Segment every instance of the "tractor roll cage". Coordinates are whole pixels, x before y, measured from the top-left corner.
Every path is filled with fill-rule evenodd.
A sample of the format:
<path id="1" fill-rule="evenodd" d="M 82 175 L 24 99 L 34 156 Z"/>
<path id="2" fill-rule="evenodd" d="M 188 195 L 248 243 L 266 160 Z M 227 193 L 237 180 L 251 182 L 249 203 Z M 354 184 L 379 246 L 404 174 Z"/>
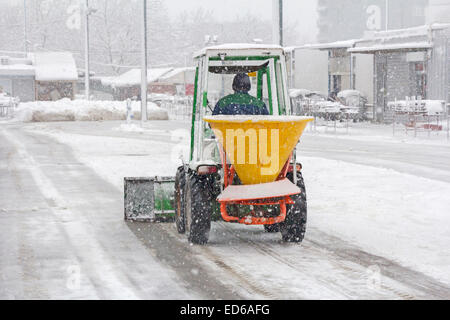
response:
<path id="1" fill-rule="evenodd" d="M 212 65 L 209 66 L 209 71 L 210 73 L 223 74 L 236 74 L 241 72 L 242 73 L 252 73 L 257 72 L 262 69 L 267 67 L 269 63 L 268 60 L 267 62 L 261 65 L 250 66 L 220 65 L 216 66 Z"/>

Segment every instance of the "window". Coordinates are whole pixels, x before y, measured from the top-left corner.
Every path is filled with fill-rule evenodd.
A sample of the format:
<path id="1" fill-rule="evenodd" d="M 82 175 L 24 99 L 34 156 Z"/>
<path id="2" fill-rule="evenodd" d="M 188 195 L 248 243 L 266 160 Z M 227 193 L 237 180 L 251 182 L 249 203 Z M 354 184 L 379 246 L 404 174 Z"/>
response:
<path id="1" fill-rule="evenodd" d="M 8 79 L 0 79 L 0 93 L 6 93 L 10 95 L 13 95 L 12 88 L 12 81 Z"/>
<path id="2" fill-rule="evenodd" d="M 341 91 L 342 83 L 342 79 L 341 75 L 333 75 L 332 78 L 332 92 L 337 93 Z"/>
<path id="3" fill-rule="evenodd" d="M 235 93 L 233 89 L 233 83 L 235 76 L 239 73 L 243 73 L 248 75 L 250 80 L 251 88 L 248 94 L 253 97 L 263 101 L 265 104 L 268 111 L 270 112 L 271 106 L 270 96 L 272 97 L 270 82 L 271 81 L 269 71 L 270 67 L 268 61 L 254 60 L 256 61 L 248 60 L 214 61 L 215 60 L 209 62 L 210 64 L 208 75 L 208 86 L 207 90 L 208 106 L 205 114 L 212 114 L 219 100 Z"/>
<path id="4" fill-rule="evenodd" d="M 412 62 L 410 67 L 411 73 L 411 78 L 412 84 L 411 82 L 412 88 L 411 86 L 410 92 L 412 96 L 421 96 L 422 98 L 426 98 L 427 82 L 425 62 Z"/>

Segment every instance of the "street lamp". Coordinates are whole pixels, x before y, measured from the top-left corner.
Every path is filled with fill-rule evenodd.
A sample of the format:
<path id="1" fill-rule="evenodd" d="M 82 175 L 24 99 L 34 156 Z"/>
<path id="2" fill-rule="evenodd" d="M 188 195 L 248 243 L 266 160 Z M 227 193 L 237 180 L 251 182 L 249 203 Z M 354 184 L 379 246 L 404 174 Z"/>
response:
<path id="1" fill-rule="evenodd" d="M 388 30 L 389 16 L 389 0 L 385 0 L 385 28 L 386 32 Z"/>
<path id="2" fill-rule="evenodd" d="M 216 35 L 210 36 L 212 35 L 205 35 L 204 40 L 204 45 L 207 46 L 212 45 L 216 45 L 218 42 L 218 36 Z"/>
<path id="3" fill-rule="evenodd" d="M 26 0 L 23 1 L 24 11 L 24 43 L 25 57 L 27 57 L 28 51 L 28 38 L 27 21 L 27 8 Z"/>
<path id="4" fill-rule="evenodd" d="M 143 9 L 142 32 L 142 37 L 141 41 L 142 45 L 142 57 L 141 80 L 141 125 L 147 121 L 147 93 L 148 89 L 147 72 L 148 65 L 147 54 L 148 47 L 147 44 L 147 0 L 142 0 Z"/>
<path id="5" fill-rule="evenodd" d="M 86 100 L 90 100 L 90 73 L 89 52 L 89 16 L 97 11 L 95 10 L 97 9 L 89 8 L 89 0 L 85 0 L 85 54 L 85 98 Z"/>
<path id="6" fill-rule="evenodd" d="M 273 19 L 272 23 L 273 23 L 272 33 L 273 39 L 273 43 L 278 45 L 283 46 L 283 1 L 281 0 L 272 0 L 272 11 Z"/>

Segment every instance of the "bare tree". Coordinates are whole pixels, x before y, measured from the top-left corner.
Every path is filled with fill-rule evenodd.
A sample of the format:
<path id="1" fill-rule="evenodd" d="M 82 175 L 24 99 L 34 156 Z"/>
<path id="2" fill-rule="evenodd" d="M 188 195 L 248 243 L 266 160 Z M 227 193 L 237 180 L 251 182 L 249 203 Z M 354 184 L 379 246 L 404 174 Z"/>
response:
<path id="1" fill-rule="evenodd" d="M 96 9 L 95 14 L 91 16 L 91 52 L 94 68 L 107 71 L 109 70 L 116 74 L 120 73 L 123 69 L 122 65 L 134 65 L 138 64 L 139 58 L 139 26 L 133 17 L 133 13 L 137 8 L 133 2 L 122 0 L 101 0 L 93 2 L 92 6 Z"/>

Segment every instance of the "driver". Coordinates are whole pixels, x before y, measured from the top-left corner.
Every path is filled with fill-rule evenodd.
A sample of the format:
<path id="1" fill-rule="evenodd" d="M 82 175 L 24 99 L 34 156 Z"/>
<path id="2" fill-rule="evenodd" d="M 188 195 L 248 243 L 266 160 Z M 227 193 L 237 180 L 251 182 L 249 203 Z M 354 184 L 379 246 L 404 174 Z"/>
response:
<path id="1" fill-rule="evenodd" d="M 244 73 L 238 73 L 234 78 L 232 86 L 234 94 L 227 95 L 218 101 L 213 111 L 213 115 L 269 115 L 266 105 L 263 101 L 248 94 L 251 88 L 251 84 L 249 76 Z"/>

